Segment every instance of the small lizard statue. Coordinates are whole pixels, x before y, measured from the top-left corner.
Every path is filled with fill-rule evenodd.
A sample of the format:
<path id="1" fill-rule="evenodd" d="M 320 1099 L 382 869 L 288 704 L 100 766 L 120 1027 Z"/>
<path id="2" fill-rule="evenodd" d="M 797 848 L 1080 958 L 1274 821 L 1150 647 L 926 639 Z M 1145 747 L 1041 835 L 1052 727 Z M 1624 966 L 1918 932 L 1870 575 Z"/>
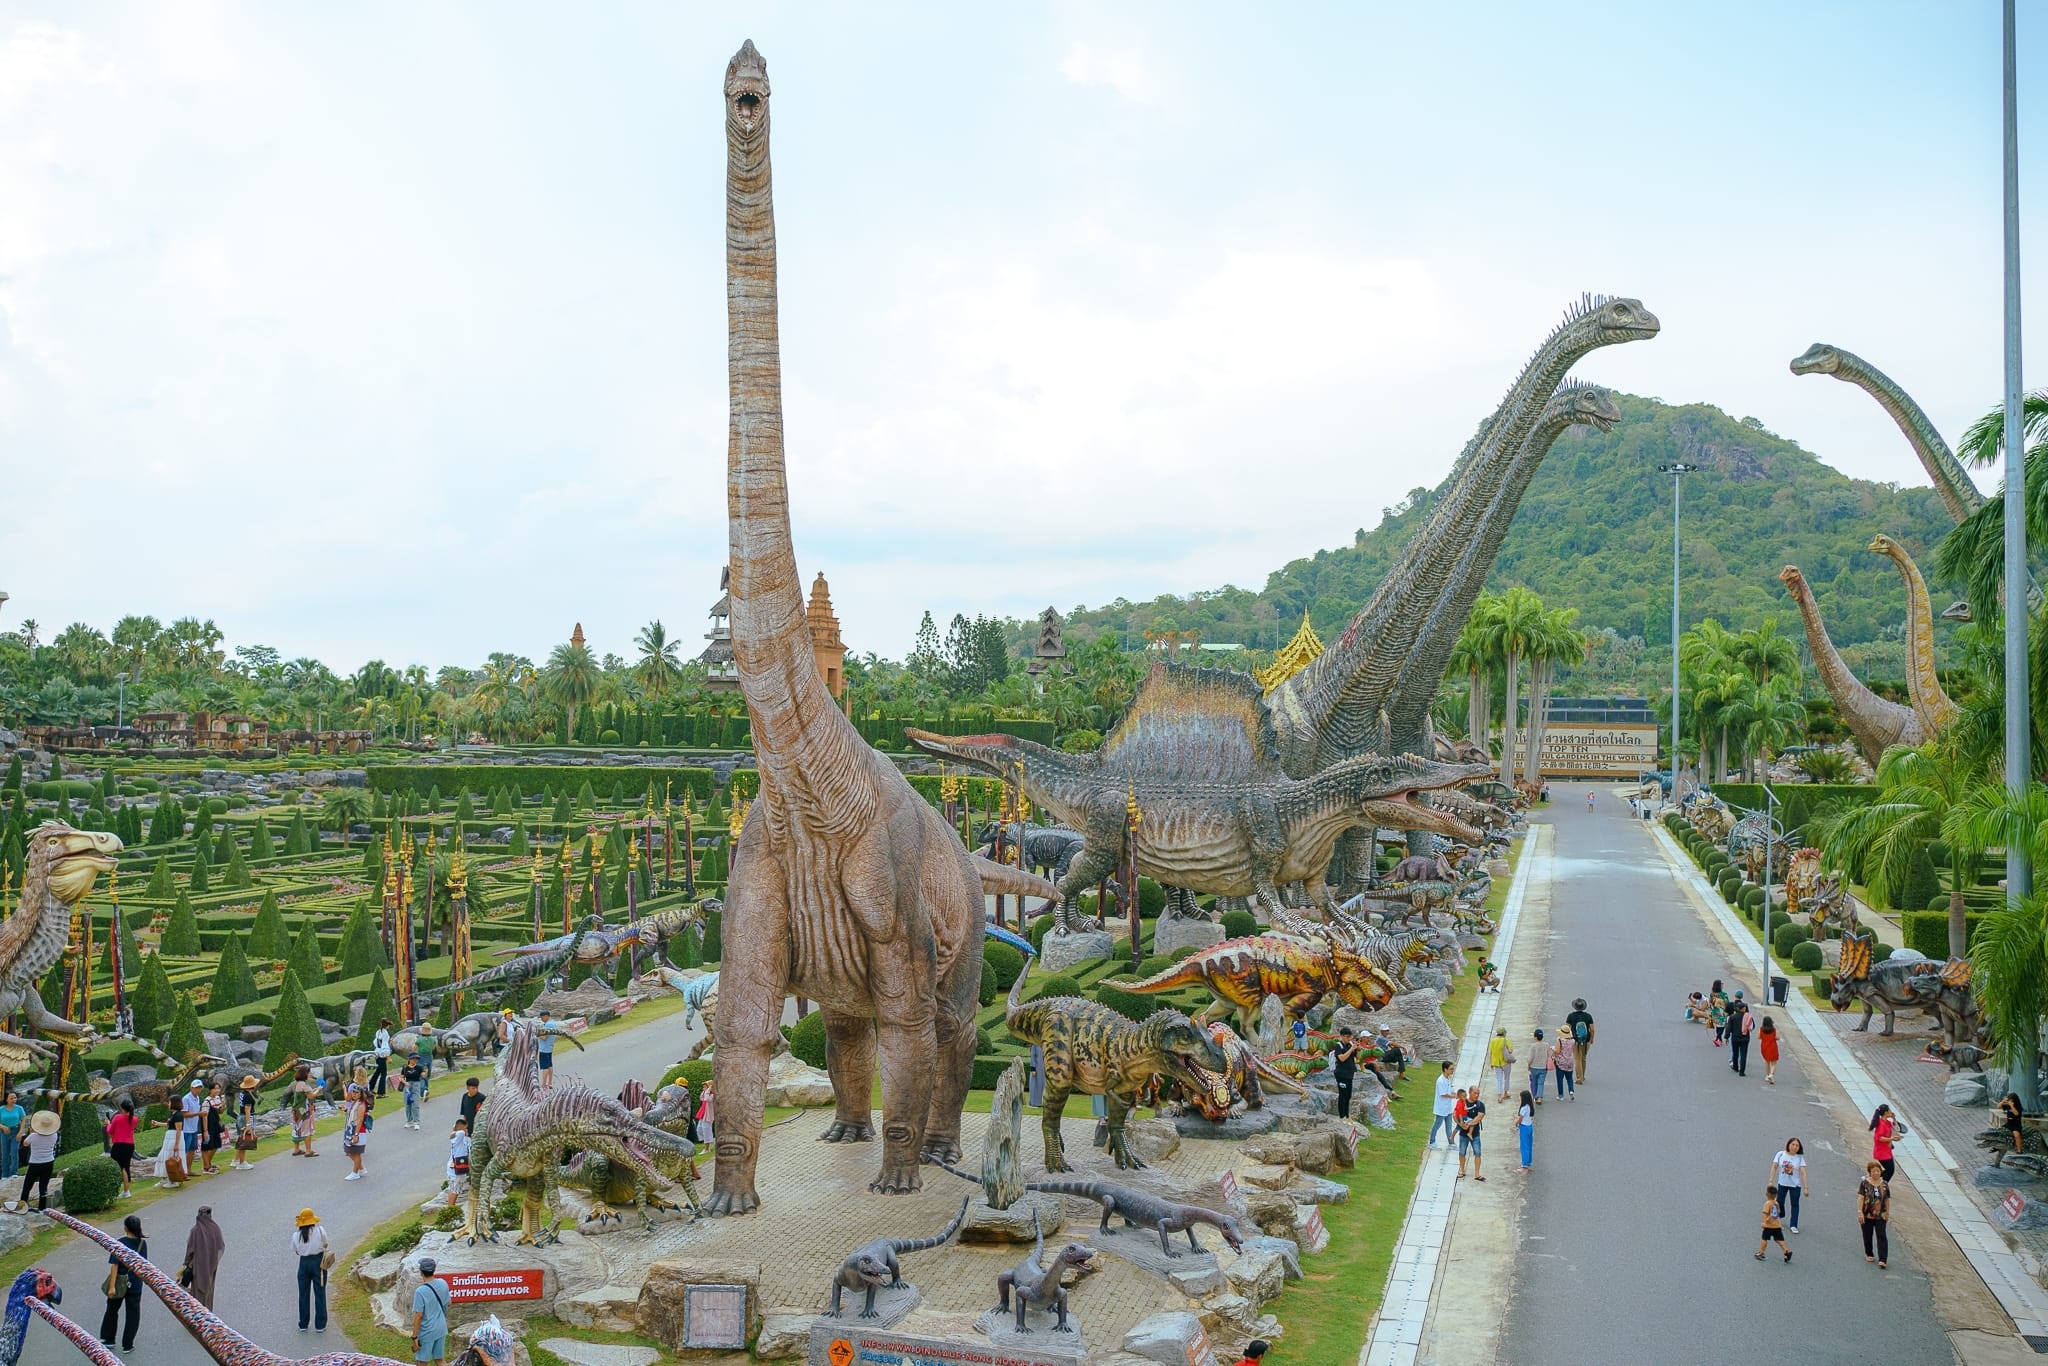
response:
<path id="1" fill-rule="evenodd" d="M 917 1240 L 876 1239 L 857 1249 L 846 1258 L 833 1281 L 831 1306 L 824 1317 L 838 1318 L 842 1311 L 842 1295 L 847 1290 L 865 1290 L 865 1304 L 859 1315 L 861 1319 L 876 1319 L 875 1303 L 878 1290 L 902 1287 L 899 1258 L 901 1254 L 929 1249 L 946 1244 L 961 1226 L 972 1197 L 963 1199 L 959 1212 L 949 1226 L 938 1236 Z"/>
<path id="2" fill-rule="evenodd" d="M 1171 1259 L 1182 1255 L 1170 1245 L 1168 1234 L 1186 1231 L 1190 1247 L 1197 1253 L 1204 1251 L 1197 1239 L 1194 1225 L 1207 1224 L 1216 1228 L 1233 1250 L 1242 1251 L 1243 1239 L 1240 1225 L 1233 1216 L 1200 1206 L 1182 1204 L 1122 1186 L 1088 1181 L 1043 1181 L 1026 1183 L 1027 1190 L 1075 1196 L 1099 1203 L 1103 1212 L 1098 1232 L 1106 1237 L 1114 1232 L 1110 1226 L 1112 1214 L 1124 1218 L 1126 1227 L 1150 1228 L 1158 1232 L 1163 1253 Z"/>
<path id="3" fill-rule="evenodd" d="M 1084 1244 L 1070 1243 L 1063 1247 L 1049 1268 L 1043 1262 L 1044 1240 L 1038 1214 L 1033 1210 L 1034 1251 L 1015 1267 L 998 1275 L 999 1303 L 998 1312 L 1009 1312 L 1012 1290 L 1016 1295 L 1015 1315 L 1017 1332 L 1027 1332 L 1028 1309 L 1052 1307 L 1057 1315 L 1053 1332 L 1073 1333 L 1067 1321 L 1067 1292 L 1060 1282 L 1066 1269 L 1083 1265 L 1095 1256 L 1095 1250 Z"/>

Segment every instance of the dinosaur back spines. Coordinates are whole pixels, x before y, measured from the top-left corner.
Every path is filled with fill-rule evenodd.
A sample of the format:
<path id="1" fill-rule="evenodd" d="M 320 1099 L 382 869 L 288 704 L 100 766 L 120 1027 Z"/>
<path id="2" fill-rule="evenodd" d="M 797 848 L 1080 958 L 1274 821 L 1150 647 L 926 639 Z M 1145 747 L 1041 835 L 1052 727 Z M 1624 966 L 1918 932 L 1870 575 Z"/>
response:
<path id="1" fill-rule="evenodd" d="M 1123 771 L 1157 773 L 1182 781 L 1220 781 L 1278 775 L 1278 740 L 1262 689 L 1250 675 L 1224 669 L 1190 666 L 1155 661 L 1124 717 L 1101 746 L 1103 761 Z"/>

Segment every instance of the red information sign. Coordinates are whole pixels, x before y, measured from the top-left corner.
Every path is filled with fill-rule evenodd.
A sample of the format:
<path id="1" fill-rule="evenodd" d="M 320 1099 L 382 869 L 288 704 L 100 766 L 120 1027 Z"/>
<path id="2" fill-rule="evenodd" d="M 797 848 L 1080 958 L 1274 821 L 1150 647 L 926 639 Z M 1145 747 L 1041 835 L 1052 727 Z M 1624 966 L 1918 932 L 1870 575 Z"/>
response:
<path id="1" fill-rule="evenodd" d="M 1319 1242 L 1326 1236 L 1324 1223 L 1319 1206 L 1311 1206 L 1305 1226 L 1306 1242 Z"/>
<path id="2" fill-rule="evenodd" d="M 440 1277 L 449 1284 L 451 1302 L 540 1299 L 543 1293 L 544 1270 L 536 1269 L 513 1269 L 450 1273 Z"/>
<path id="3" fill-rule="evenodd" d="M 1237 1200 L 1239 1193 L 1239 1185 L 1234 1173 L 1234 1169 L 1228 1169 L 1219 1177 L 1219 1185 L 1226 1203 L 1233 1203 Z"/>
<path id="4" fill-rule="evenodd" d="M 2007 1193 L 2001 1202 L 2001 1207 L 2009 1219 L 2017 1221 L 2024 1211 L 2025 1199 L 2016 1189 L 2009 1189 Z"/>

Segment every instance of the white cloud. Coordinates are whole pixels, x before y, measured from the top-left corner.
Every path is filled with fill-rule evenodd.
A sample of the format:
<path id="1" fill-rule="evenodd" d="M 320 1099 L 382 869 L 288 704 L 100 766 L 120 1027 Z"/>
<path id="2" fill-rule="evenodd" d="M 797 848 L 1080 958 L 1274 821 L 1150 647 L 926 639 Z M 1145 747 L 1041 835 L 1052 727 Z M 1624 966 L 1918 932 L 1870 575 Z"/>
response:
<path id="1" fill-rule="evenodd" d="M 1133 49 L 1104 50 L 1086 41 L 1074 41 L 1060 62 L 1060 71 L 1072 83 L 1087 87 L 1107 86 L 1129 101 L 1146 104 L 1158 95 L 1158 80 L 1153 65 L 1146 56 Z"/>

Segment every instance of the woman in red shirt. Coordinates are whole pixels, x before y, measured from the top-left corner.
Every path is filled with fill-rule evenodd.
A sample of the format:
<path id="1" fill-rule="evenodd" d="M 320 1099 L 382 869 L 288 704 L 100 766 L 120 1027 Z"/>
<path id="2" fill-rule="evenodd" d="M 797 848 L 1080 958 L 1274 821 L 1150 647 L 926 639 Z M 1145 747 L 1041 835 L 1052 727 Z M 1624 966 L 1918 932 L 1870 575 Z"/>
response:
<path id="1" fill-rule="evenodd" d="M 1780 1054 L 1780 1040 L 1773 1018 L 1767 1015 L 1762 1020 L 1758 1036 L 1761 1056 L 1766 1068 L 1765 1081 L 1769 1084 L 1775 1084 L 1775 1072 Z"/>
<path id="2" fill-rule="evenodd" d="M 133 1100 L 123 1098 L 118 1110 L 106 1123 L 105 1132 L 109 1145 L 109 1155 L 121 1171 L 121 1196 L 131 1196 L 130 1167 L 135 1151 L 136 1119 Z"/>
<path id="3" fill-rule="evenodd" d="M 1889 1104 L 1880 1104 L 1872 1115 L 1869 1128 L 1873 1135 L 1873 1158 L 1881 1167 L 1885 1182 L 1889 1185 L 1895 1174 L 1894 1142 L 1899 1135 L 1899 1127 Z"/>

